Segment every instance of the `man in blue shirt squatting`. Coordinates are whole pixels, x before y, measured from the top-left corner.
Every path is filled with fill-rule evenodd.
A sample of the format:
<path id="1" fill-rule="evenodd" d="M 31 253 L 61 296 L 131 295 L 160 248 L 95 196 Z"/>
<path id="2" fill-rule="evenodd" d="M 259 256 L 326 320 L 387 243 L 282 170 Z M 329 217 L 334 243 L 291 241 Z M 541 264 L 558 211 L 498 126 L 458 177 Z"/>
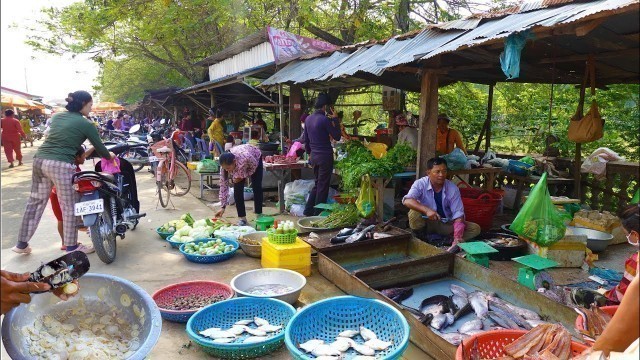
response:
<path id="1" fill-rule="evenodd" d="M 458 243 L 464 241 L 472 239 L 481 233 L 480 225 L 475 223 L 464 221 L 464 209 L 459 189 L 454 183 L 447 179 L 447 160 L 437 157 L 427 160 L 427 175 L 414 182 L 408 193 L 402 200 L 403 204 L 410 209 L 408 216 L 410 227 L 416 235 L 423 233 L 429 235 L 436 234 L 447 238 L 453 235 L 453 242 L 448 251 L 453 252 L 459 251 Z"/>

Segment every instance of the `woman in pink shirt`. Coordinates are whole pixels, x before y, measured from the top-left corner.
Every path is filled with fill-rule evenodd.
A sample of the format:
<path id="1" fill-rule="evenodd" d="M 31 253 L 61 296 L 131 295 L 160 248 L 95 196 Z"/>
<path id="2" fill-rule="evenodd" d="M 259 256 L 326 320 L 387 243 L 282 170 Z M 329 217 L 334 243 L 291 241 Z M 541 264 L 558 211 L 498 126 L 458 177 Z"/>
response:
<path id="1" fill-rule="evenodd" d="M 26 135 L 19 121 L 14 117 L 14 111 L 8 108 L 5 112 L 5 116 L 1 121 L 2 132 L 1 136 L 2 144 L 4 147 L 4 151 L 8 161 L 10 164 L 9 168 L 14 168 L 14 158 L 13 153 L 15 152 L 19 165 L 23 165 L 22 161 L 21 144 L 21 138 L 26 137 Z"/>
<path id="2" fill-rule="evenodd" d="M 220 217 L 224 214 L 228 201 L 229 186 L 233 186 L 234 190 L 234 198 L 236 205 L 238 216 L 240 219 L 238 225 L 242 226 L 247 225 L 246 213 L 244 199 L 244 186 L 247 178 L 251 177 L 251 184 L 254 196 L 254 209 L 256 214 L 261 215 L 262 213 L 263 192 L 262 185 L 263 170 L 262 153 L 258 148 L 252 145 L 246 144 L 233 147 L 231 150 L 220 155 L 219 161 L 221 166 L 220 187 L 219 197 L 221 202 L 222 208 L 216 213 L 216 217 Z"/>

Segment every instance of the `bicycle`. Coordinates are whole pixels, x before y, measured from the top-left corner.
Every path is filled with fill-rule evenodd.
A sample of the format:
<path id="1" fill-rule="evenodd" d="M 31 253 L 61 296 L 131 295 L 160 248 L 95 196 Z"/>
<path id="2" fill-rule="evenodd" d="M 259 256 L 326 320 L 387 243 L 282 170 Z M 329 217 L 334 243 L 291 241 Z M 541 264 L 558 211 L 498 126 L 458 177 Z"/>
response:
<path id="1" fill-rule="evenodd" d="M 152 146 L 152 150 L 159 160 L 156 166 L 156 181 L 157 191 L 160 203 L 163 208 L 168 207 L 170 196 L 183 196 L 187 194 L 191 187 L 191 173 L 187 167 L 176 159 L 174 143 L 171 139 L 166 139 L 158 142 Z"/>

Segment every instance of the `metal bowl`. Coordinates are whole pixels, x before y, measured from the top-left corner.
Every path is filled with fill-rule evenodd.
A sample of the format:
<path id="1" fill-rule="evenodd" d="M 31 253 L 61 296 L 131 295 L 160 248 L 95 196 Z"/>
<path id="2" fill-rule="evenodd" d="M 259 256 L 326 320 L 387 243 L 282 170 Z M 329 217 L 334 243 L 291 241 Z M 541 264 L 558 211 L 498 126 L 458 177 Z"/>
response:
<path id="1" fill-rule="evenodd" d="M 261 244 L 257 245 L 253 245 L 245 243 L 239 238 L 238 241 L 242 249 L 247 256 L 257 258 L 261 258 L 261 248 L 262 250 Z M 261 243 L 262 239 L 267 237 L 267 231 L 259 231 L 257 232 L 241 236 L 241 238 L 247 239 Z"/>
<path id="2" fill-rule="evenodd" d="M 162 321 L 159 309 L 149 294 L 137 285 L 125 279 L 105 274 L 88 273 L 79 279 L 80 292 L 77 296 L 67 301 L 62 301 L 49 293 L 33 295 L 30 304 L 24 304 L 11 310 L 6 315 L 2 323 L 2 338 L 4 346 L 11 359 L 36 359 L 27 352 L 27 345 L 20 331 L 25 326 L 33 326 L 36 317 L 45 314 L 53 314 L 61 310 L 79 306 L 78 301 L 82 298 L 88 311 L 98 305 L 113 305 L 122 311 L 124 318 L 128 321 L 138 323 L 140 327 L 139 339 L 140 343 L 138 350 L 129 359 L 145 359 L 155 345 L 161 333 Z M 121 299 L 125 295 L 131 300 L 127 307 L 122 304 Z M 99 291 L 103 298 L 98 296 Z M 145 315 L 137 316 L 136 313 Z"/>
<path id="3" fill-rule="evenodd" d="M 309 231 L 325 230 L 329 230 L 329 228 L 325 228 L 313 227 L 311 224 L 311 222 L 322 220 L 326 218 L 327 217 L 321 216 L 311 216 L 309 217 L 305 217 L 298 220 L 297 223 L 298 227 L 299 227 L 304 230 Z"/>
<path id="4" fill-rule="evenodd" d="M 306 278 L 302 275 L 292 270 L 273 268 L 265 268 L 245 272 L 238 275 L 233 278 L 230 283 L 231 286 L 238 296 L 262 298 L 272 298 L 284 301 L 288 303 L 293 304 L 297 301 L 302 289 L 306 284 Z M 250 294 L 245 292 L 257 285 L 281 284 L 289 286 L 293 288 L 291 292 L 276 296 L 259 296 Z"/>
<path id="5" fill-rule="evenodd" d="M 614 236 L 611 234 L 591 229 L 579 227 L 567 226 L 566 235 L 583 235 L 587 236 L 587 246 L 591 251 L 596 252 L 600 252 L 605 250 L 610 243 Z"/>

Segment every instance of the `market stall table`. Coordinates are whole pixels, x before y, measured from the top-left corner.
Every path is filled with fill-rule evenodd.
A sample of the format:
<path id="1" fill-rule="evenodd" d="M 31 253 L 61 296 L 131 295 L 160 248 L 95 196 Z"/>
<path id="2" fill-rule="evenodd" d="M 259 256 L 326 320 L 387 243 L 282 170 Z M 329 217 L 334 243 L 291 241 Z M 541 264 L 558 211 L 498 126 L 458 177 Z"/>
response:
<path id="1" fill-rule="evenodd" d="M 535 184 L 540 180 L 540 177 L 535 175 L 523 176 L 513 174 L 505 171 L 501 171 L 501 175 L 505 177 L 506 179 L 515 181 L 517 191 L 514 205 L 514 209 L 517 210 L 520 208 L 525 187 L 530 185 Z M 564 186 L 569 187 L 574 184 L 574 179 L 564 178 L 557 178 L 547 177 L 547 183 L 551 195 L 556 195 L 558 187 Z"/>
<path id="2" fill-rule="evenodd" d="M 301 160 L 296 163 L 284 164 L 264 163 L 264 169 L 272 173 L 278 180 L 278 188 L 279 210 L 280 215 L 285 212 L 284 190 L 285 180 L 292 170 L 297 169 L 301 169 L 307 166 L 307 161 Z"/>
<path id="3" fill-rule="evenodd" d="M 484 168 L 486 167 L 479 167 L 479 168 L 456 170 L 450 170 L 447 172 L 449 180 L 456 176 L 460 177 L 460 175 L 485 175 L 485 182 L 484 186 L 486 190 L 494 189 L 496 176 L 502 172 L 502 168 L 498 167 Z"/>
<path id="4" fill-rule="evenodd" d="M 204 199 L 204 191 L 206 190 L 211 191 L 219 189 L 218 183 L 220 174 L 219 172 L 201 172 L 195 171 L 199 174 L 200 180 L 200 199 Z"/>

